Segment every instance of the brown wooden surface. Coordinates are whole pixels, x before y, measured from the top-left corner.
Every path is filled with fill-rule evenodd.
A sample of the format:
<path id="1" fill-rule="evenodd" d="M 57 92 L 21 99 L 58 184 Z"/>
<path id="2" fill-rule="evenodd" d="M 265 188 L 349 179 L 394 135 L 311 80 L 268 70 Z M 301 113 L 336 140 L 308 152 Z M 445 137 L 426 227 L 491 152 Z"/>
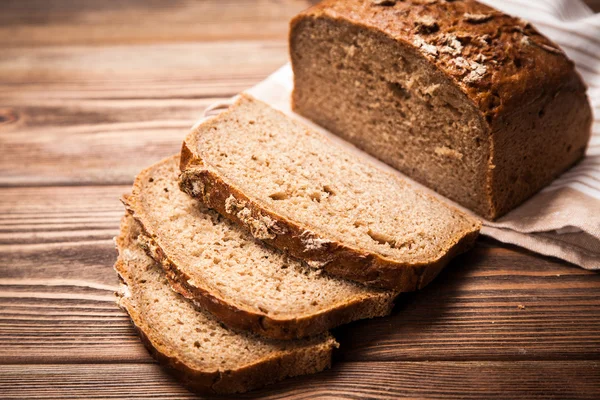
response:
<path id="1" fill-rule="evenodd" d="M 232 95 L 256 83 L 286 61 L 287 20 L 310 3 L 303 1 L 158 1 L 27 0 L 0 2 L 0 315 L 0 399 L 69 398 L 187 398 L 192 397 L 157 366 L 139 342 L 125 314 L 115 306 L 113 293 L 118 282 L 111 266 L 116 257 L 112 242 L 123 210 L 118 200 L 140 169 L 176 151 L 187 129 L 210 103 Z M 455 260 L 432 285 L 419 293 L 402 295 L 391 317 L 355 323 L 333 331 L 341 344 L 332 371 L 289 380 L 243 397 L 296 398 L 336 397 L 355 398 L 600 398 L 600 275 L 482 238 L 473 251 Z"/>

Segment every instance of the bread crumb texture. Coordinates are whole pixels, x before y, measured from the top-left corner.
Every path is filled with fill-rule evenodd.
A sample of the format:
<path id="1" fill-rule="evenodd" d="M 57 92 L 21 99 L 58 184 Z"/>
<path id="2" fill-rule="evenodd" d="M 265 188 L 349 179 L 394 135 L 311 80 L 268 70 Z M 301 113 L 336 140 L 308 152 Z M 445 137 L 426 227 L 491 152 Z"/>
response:
<path id="1" fill-rule="evenodd" d="M 326 250 L 331 243 L 339 243 L 401 262 L 411 263 L 439 259 L 461 237 L 477 225 L 476 221 L 430 197 L 417 191 L 405 182 L 352 155 L 320 135 L 264 104 L 248 96 L 243 96 L 229 111 L 199 127 L 194 137 L 196 141 L 194 151 L 206 166 L 214 170 L 226 182 L 238 190 L 263 210 L 278 216 L 298 226 L 311 228 L 302 231 L 298 239 L 306 250 Z M 252 215 L 246 204 L 230 196 L 225 203 L 226 213 L 235 214 L 252 232 L 255 237 L 270 238 L 278 233 L 271 228 L 276 224 L 271 219 Z M 445 147 L 439 149 L 439 155 L 446 158 L 461 158 L 460 152 Z M 242 131 L 244 140 L 238 140 Z"/>
<path id="2" fill-rule="evenodd" d="M 268 216 L 252 217 L 247 205 L 231 196 L 226 201 L 226 212 L 235 214 L 251 226 L 252 235 L 178 189 L 178 157 L 171 157 L 140 173 L 136 181 L 133 192 L 129 199 L 129 206 L 136 218 L 140 219 L 148 235 L 178 272 L 188 278 L 186 283 L 209 293 L 235 308 L 279 319 L 300 318 L 319 314 L 353 303 L 378 299 L 382 310 L 388 309 L 383 305 L 391 303 L 393 296 L 392 292 L 369 288 L 341 279 L 331 277 L 260 243 L 254 238 L 267 238 L 282 232 Z M 152 246 L 144 243 L 145 234 L 138 236 L 140 243 L 152 252 Z M 317 246 L 324 245 L 319 240 L 313 240 L 310 245 Z"/>

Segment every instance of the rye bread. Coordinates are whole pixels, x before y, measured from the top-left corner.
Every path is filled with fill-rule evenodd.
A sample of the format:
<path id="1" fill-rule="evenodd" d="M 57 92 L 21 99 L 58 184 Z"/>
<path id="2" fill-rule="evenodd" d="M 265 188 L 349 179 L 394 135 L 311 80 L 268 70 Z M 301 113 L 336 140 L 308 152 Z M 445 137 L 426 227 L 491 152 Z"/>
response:
<path id="1" fill-rule="evenodd" d="M 307 127 L 248 95 L 242 94 L 235 104 L 226 111 L 196 127 L 187 137 L 182 147 L 180 185 L 182 190 L 248 230 L 257 238 L 333 275 L 370 285 L 400 291 L 410 291 L 423 287 L 433 279 L 452 257 L 470 248 L 478 235 L 480 222 L 415 189 L 407 183 L 354 156 Z"/>
<path id="2" fill-rule="evenodd" d="M 289 43 L 294 79 L 292 106 L 294 111 L 322 126 L 423 184 L 489 219 L 496 219 L 522 203 L 583 157 L 591 132 L 592 114 L 585 87 L 573 64 L 557 45 L 542 35 L 530 24 L 472 0 L 448 1 L 405 0 L 401 1 L 326 0 L 303 12 L 291 21 Z"/>
<path id="3" fill-rule="evenodd" d="M 338 346 L 335 339 L 326 333 L 310 338 L 288 341 L 266 339 L 249 333 L 235 332 L 225 327 L 208 313 L 197 311 L 195 307 L 180 295 L 171 290 L 162 269 L 138 246 L 139 226 L 129 215 L 123 218 L 120 235 L 116 240 L 119 252 L 115 268 L 122 282 L 118 303 L 129 315 L 143 342 L 155 358 L 167 367 L 191 390 L 208 393 L 228 393 L 243 392 L 293 376 L 318 372 L 330 366 L 332 349 Z"/>
<path id="4" fill-rule="evenodd" d="M 175 290 L 192 300 L 201 308 L 210 312 L 229 327 L 251 331 L 271 338 L 290 339 L 317 334 L 339 325 L 360 319 L 388 315 L 393 305 L 395 292 L 372 288 L 327 275 L 264 245 L 244 230 L 179 190 L 178 184 L 179 168 L 179 156 L 172 156 L 146 169 L 136 178 L 131 195 L 124 196 L 123 201 L 128 211 L 143 226 L 140 241 L 149 254 L 162 265 Z"/>

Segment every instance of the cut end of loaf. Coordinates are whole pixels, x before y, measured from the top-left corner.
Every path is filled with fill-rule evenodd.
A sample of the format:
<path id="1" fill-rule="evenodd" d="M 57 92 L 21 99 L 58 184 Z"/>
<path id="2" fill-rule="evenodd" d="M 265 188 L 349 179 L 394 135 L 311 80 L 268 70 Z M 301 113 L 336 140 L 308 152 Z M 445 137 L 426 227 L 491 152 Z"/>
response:
<path id="1" fill-rule="evenodd" d="M 289 43 L 294 79 L 292 109 L 419 182 L 490 220 L 495 220 L 521 204 L 582 158 L 591 134 L 592 114 L 584 83 L 563 51 L 526 21 L 513 17 L 473 0 L 426 2 L 397 1 L 384 7 L 360 0 L 325 0 L 303 12 L 291 21 Z"/>

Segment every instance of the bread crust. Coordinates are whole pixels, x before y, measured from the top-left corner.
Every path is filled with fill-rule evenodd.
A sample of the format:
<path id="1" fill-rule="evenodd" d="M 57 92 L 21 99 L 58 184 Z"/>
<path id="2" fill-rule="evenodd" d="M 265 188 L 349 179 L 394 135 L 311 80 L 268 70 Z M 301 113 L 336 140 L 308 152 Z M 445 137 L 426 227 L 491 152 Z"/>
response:
<path id="1" fill-rule="evenodd" d="M 159 343 L 155 343 L 147 333 L 141 317 L 134 308 L 126 305 L 119 301 L 119 305 L 129 314 L 132 323 L 145 346 L 153 357 L 160 363 L 168 367 L 170 373 L 176 377 L 185 386 L 192 391 L 205 394 L 226 394 L 246 392 L 289 377 L 314 373 L 330 368 L 333 348 L 337 347 L 336 341 L 331 336 L 324 342 L 317 343 L 310 347 L 282 353 L 236 370 L 218 371 L 204 371 L 193 368 L 182 362 L 165 347 Z M 121 281 L 125 283 L 131 281 L 122 265 L 122 261 L 118 260 L 114 267 L 118 274 Z"/>
<path id="2" fill-rule="evenodd" d="M 341 305 L 306 316 L 273 317 L 263 312 L 258 312 L 232 303 L 205 287 L 202 282 L 192 282 L 190 277 L 181 270 L 174 261 L 167 256 L 156 239 L 156 234 L 148 229 L 148 217 L 142 207 L 136 203 L 134 196 L 126 195 L 121 199 L 128 213 L 138 222 L 142 230 L 145 241 L 142 245 L 147 254 L 162 266 L 173 289 L 191 301 L 198 307 L 211 313 L 229 327 L 234 329 L 250 331 L 269 338 L 290 340 L 318 334 L 338 326 L 360 319 L 371 318 L 388 315 L 391 311 L 396 294 L 391 291 L 382 291 L 377 295 L 366 295 Z M 150 167 L 139 174 L 141 178 L 154 167 Z M 139 191 L 139 182 L 144 180 L 136 179 L 135 185 Z M 176 156 L 172 156 L 162 162 L 167 162 Z"/>
<path id="3" fill-rule="evenodd" d="M 415 52 L 433 65 L 464 93 L 465 99 L 473 105 L 480 116 L 490 144 L 490 155 L 486 167 L 485 198 L 476 206 L 469 206 L 472 210 L 489 219 L 495 220 L 526 200 L 583 157 L 591 132 L 592 116 L 591 107 L 585 93 L 586 88 L 573 63 L 556 44 L 538 32 L 532 25 L 521 19 L 513 17 L 473 0 L 443 1 L 413 0 L 381 2 L 356 0 L 341 1 L 325 0 L 296 16 L 290 23 L 290 50 L 292 54 L 292 67 L 296 70 L 293 41 L 301 25 L 319 19 L 349 23 L 359 29 L 385 35 Z M 292 108 L 302 114 L 306 114 L 294 98 Z M 561 110 L 542 116 L 549 109 Z M 303 81 L 295 80 L 295 87 L 301 86 Z M 567 100 L 560 100 L 565 92 Z"/>
<path id="4" fill-rule="evenodd" d="M 446 249 L 442 251 L 440 257 L 426 262 L 402 263 L 371 252 L 355 248 L 319 235 L 310 229 L 272 211 L 244 194 L 242 190 L 225 180 L 219 173 L 204 162 L 198 154 L 194 154 L 192 149 L 195 145 L 193 132 L 185 140 L 182 147 L 180 166 L 182 173 L 180 177 L 180 188 L 191 196 L 198 199 L 230 220 L 252 232 L 253 227 L 248 219 L 241 220 L 236 213 L 228 212 L 227 202 L 231 204 L 232 200 L 250 210 L 251 215 L 256 221 L 266 217 L 274 221 L 278 229 L 272 232 L 271 237 L 260 237 L 264 242 L 284 251 L 294 257 L 307 261 L 309 265 L 318 266 L 330 274 L 371 286 L 388 289 L 398 292 L 414 291 L 427 285 L 453 257 L 468 250 L 474 243 L 479 233 L 480 222 L 473 220 L 472 229 L 467 231 Z M 307 235 L 311 238 L 321 242 L 323 246 L 311 246 L 306 240 Z"/>
<path id="5" fill-rule="evenodd" d="M 530 23 L 503 13 L 493 8 L 473 0 L 445 1 L 410 0 L 406 1 L 393 1 L 391 5 L 383 6 L 371 1 L 355 0 L 340 1 L 334 0 L 325 0 L 295 16 L 290 23 L 290 35 L 294 34 L 295 26 L 304 19 L 325 18 L 348 21 L 358 28 L 380 32 L 418 51 L 457 84 L 461 89 L 478 107 L 484 115 L 494 120 L 518 109 L 532 100 L 549 94 L 544 93 L 549 87 L 556 88 L 567 86 L 585 88 L 573 67 L 573 62 L 567 58 L 559 46 L 538 32 Z M 448 33 L 465 42 L 459 55 L 467 61 L 487 66 L 487 71 L 476 79 L 468 79 L 468 68 L 456 62 L 457 54 L 435 50 L 422 46 L 419 37 L 438 49 L 445 45 Z M 425 20 L 430 18 L 436 29 L 426 30 L 422 29 Z M 514 61 L 530 57 L 534 62 L 523 62 L 518 67 Z M 492 69 L 489 64 L 495 61 L 497 65 Z"/>

